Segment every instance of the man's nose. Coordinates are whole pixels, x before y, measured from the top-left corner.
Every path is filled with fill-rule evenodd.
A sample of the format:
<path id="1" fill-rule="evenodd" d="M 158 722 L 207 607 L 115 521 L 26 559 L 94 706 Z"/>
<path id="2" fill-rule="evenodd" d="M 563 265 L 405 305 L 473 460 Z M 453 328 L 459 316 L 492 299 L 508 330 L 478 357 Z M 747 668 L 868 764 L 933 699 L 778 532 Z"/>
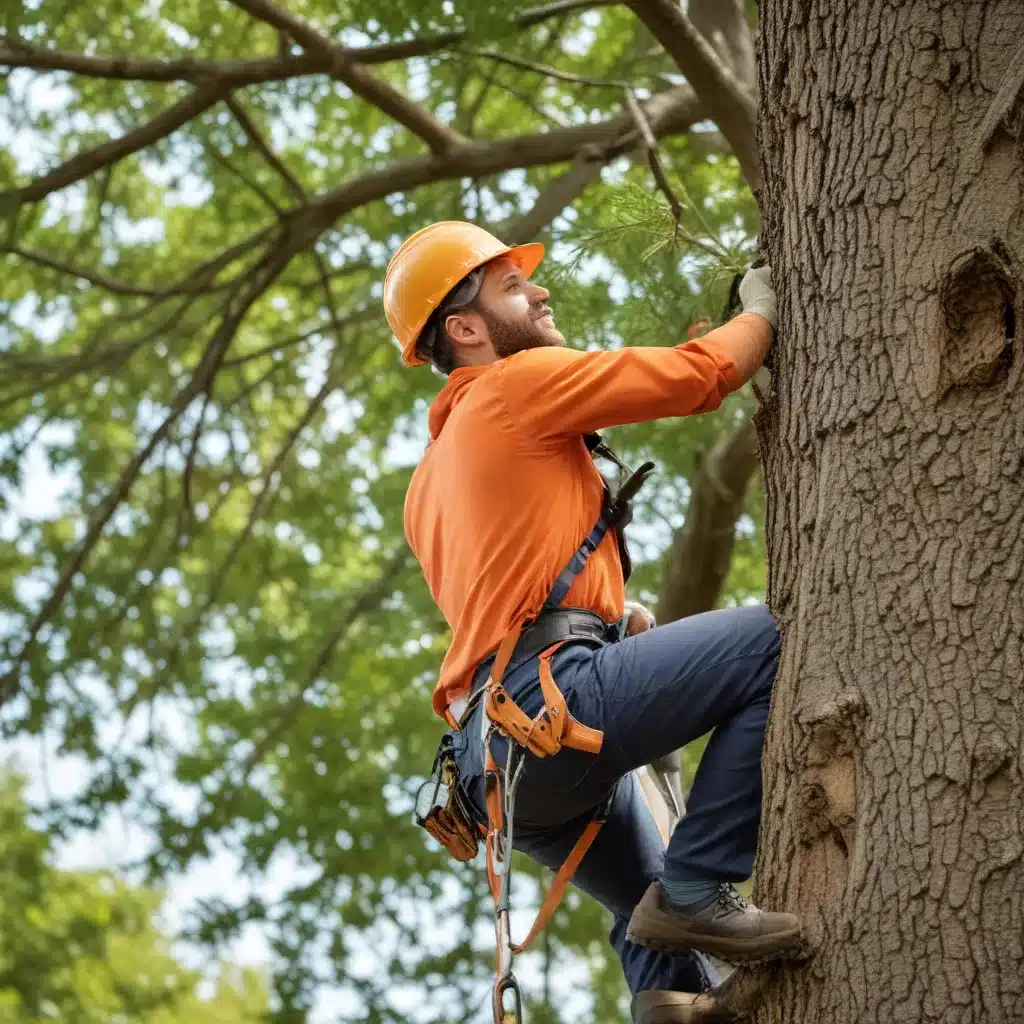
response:
<path id="1" fill-rule="evenodd" d="M 528 283 L 530 290 L 530 300 L 532 304 L 544 302 L 550 297 L 550 292 L 542 286 L 530 280 Z"/>

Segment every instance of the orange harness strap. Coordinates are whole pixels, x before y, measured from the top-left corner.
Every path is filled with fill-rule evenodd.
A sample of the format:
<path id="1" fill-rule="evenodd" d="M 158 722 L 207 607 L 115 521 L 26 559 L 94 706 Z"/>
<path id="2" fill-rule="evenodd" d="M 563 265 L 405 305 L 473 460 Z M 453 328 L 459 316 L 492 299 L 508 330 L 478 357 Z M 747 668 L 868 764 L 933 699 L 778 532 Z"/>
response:
<path id="1" fill-rule="evenodd" d="M 561 902 L 565 889 L 585 856 L 604 823 L 603 817 L 591 820 L 558 871 L 544 899 L 529 933 L 522 941 L 512 947 L 513 953 L 518 954 L 526 949 L 543 930 Z"/>
<path id="2" fill-rule="evenodd" d="M 541 654 L 539 664 L 539 678 L 546 707 L 532 719 L 519 709 L 498 680 L 502 679 L 508 655 L 499 667 L 505 645 L 504 640 L 496 657 L 487 688 L 485 711 L 487 717 L 507 735 L 539 757 L 554 756 L 564 746 L 594 754 L 600 753 L 603 741 L 603 732 L 582 724 L 569 713 L 564 697 L 554 681 L 550 659 L 563 644 L 558 644 Z M 517 639 L 519 630 L 509 634 Z"/>
<path id="3" fill-rule="evenodd" d="M 603 733 L 581 723 L 569 713 L 565 699 L 554 680 L 550 659 L 565 642 L 557 644 L 540 654 L 539 677 L 546 707 L 532 719 L 519 709 L 500 683 L 521 632 L 520 626 L 506 635 L 498 649 L 486 688 L 485 716 L 507 736 L 539 757 L 554 756 L 564 746 L 595 754 L 602 748 Z M 604 823 L 604 808 L 588 824 L 558 871 L 526 938 L 510 948 L 514 955 L 527 948 L 542 931 L 561 902 L 565 890 Z M 494 868 L 495 856 L 506 824 L 505 819 L 501 774 L 488 745 L 485 751 L 485 789 L 488 823 L 486 840 L 488 880 L 495 903 L 501 897 L 501 880 Z M 510 858 L 511 850 L 503 849 L 503 855 Z"/>

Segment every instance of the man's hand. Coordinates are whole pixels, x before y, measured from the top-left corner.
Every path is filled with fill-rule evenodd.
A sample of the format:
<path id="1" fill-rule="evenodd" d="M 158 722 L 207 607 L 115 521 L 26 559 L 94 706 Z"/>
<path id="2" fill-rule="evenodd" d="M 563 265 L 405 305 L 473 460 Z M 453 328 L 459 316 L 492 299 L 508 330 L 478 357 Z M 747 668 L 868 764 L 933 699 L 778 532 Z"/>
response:
<path id="1" fill-rule="evenodd" d="M 778 322 L 776 293 L 772 285 L 770 265 L 764 265 L 747 271 L 739 286 L 738 292 L 744 313 L 756 313 L 764 317 L 771 323 L 773 330 L 777 330 Z"/>
<path id="2" fill-rule="evenodd" d="M 628 601 L 625 604 L 624 614 L 626 618 L 626 636 L 632 636 L 648 630 L 656 625 L 654 616 L 647 608 L 638 602 Z"/>

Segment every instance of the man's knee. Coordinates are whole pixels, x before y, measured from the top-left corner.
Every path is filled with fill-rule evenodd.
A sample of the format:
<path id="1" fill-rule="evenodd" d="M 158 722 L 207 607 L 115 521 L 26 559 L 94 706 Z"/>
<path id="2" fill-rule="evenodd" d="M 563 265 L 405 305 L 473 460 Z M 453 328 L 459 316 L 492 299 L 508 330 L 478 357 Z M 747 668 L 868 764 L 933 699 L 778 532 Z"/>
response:
<path id="1" fill-rule="evenodd" d="M 758 668 L 758 689 L 767 694 L 770 694 L 778 669 L 781 646 L 781 639 L 775 618 L 766 604 L 743 606 L 741 610 L 746 641 L 750 655 L 761 657 L 761 662 Z"/>

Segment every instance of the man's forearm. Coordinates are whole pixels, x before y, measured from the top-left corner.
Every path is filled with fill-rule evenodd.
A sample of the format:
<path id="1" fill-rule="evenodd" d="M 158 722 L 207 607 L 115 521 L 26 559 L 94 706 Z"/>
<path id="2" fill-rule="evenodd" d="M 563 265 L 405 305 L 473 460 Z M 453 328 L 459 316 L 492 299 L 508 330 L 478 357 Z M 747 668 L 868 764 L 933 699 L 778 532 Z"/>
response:
<path id="1" fill-rule="evenodd" d="M 774 330 L 769 320 L 757 313 L 742 313 L 729 322 L 720 332 L 722 348 L 730 354 L 738 376 L 743 384 L 751 379 L 764 362 L 773 340 Z"/>
<path id="2" fill-rule="evenodd" d="M 738 290 L 743 312 L 731 321 L 727 327 L 743 322 L 743 329 L 728 332 L 733 346 L 733 361 L 738 375 L 745 384 L 763 364 L 773 340 L 778 321 L 777 298 L 772 283 L 770 265 L 752 268 L 745 274 Z"/>

